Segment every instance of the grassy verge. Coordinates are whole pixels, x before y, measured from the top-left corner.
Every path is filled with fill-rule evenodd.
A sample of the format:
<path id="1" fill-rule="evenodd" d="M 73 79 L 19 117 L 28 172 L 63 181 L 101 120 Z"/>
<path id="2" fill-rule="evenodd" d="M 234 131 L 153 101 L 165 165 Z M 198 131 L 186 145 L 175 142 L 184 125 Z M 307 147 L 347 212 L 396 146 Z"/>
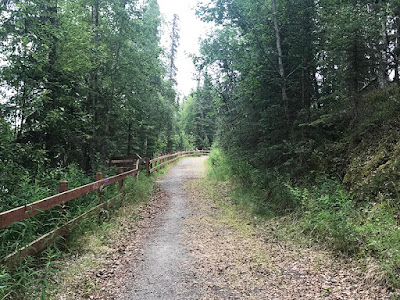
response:
<path id="1" fill-rule="evenodd" d="M 84 274 L 84 269 L 102 263 L 100 254 L 107 250 L 107 245 L 112 238 L 116 238 L 127 218 L 132 218 L 139 207 L 149 200 L 153 189 L 153 180 L 142 172 L 136 182 L 133 178 L 126 179 L 124 187 L 124 195 L 113 207 L 86 219 L 71 231 L 65 240 L 59 241 L 35 257 L 27 257 L 25 261 L 12 268 L 0 266 L 0 299 L 48 299 L 51 294 L 55 294 L 55 287 L 65 287 L 72 284 L 75 279 L 79 278 L 79 274 Z M 89 291 L 92 286 L 90 282 L 86 282 L 83 288 Z M 71 265 L 64 266 L 71 259 L 79 261 Z M 85 211 L 78 208 L 83 206 L 78 206 L 76 214 Z M 107 198 L 108 199 L 114 194 L 113 190 Z"/>
<path id="2" fill-rule="evenodd" d="M 400 288 L 400 230 L 398 217 L 400 210 L 390 201 L 381 200 L 375 203 L 358 203 L 345 190 L 340 182 L 324 177 L 308 186 L 296 186 L 278 174 L 272 172 L 256 170 L 245 162 L 234 161 L 215 148 L 209 158 L 209 176 L 221 182 L 227 182 L 232 186 L 230 194 L 233 205 L 250 215 L 255 225 L 260 226 L 266 226 L 273 229 L 274 237 L 321 247 L 332 250 L 334 253 L 357 259 L 360 264 L 364 269 L 369 279 L 382 282 L 397 290 Z"/>

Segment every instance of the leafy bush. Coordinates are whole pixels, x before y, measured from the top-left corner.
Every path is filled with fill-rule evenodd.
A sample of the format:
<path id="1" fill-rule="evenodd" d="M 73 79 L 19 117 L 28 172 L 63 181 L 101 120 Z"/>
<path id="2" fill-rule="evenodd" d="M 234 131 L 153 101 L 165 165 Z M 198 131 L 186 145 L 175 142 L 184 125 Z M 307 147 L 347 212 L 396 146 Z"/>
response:
<path id="1" fill-rule="evenodd" d="M 295 188 L 288 185 L 286 186 L 301 204 L 301 225 L 305 232 L 316 238 L 323 243 L 330 245 L 330 247 L 344 252 L 355 253 L 361 245 L 361 237 L 357 232 L 357 228 L 354 220 L 358 219 L 358 212 L 355 208 L 354 203 L 349 195 L 342 188 L 337 182 L 325 178 L 325 181 L 320 184 L 309 189 L 305 188 Z"/>
<path id="2" fill-rule="evenodd" d="M 14 142 L 14 137 L 9 124 L 4 119 L 0 118 L 0 211 L 5 211 L 14 207 L 26 204 L 26 200 L 18 201 L 25 196 L 32 196 L 32 191 L 29 187 L 27 192 L 24 190 L 25 184 L 33 178 L 41 177 L 44 172 L 46 164 L 46 159 L 43 151 L 34 149 L 31 144 L 22 144 Z"/>
<path id="3" fill-rule="evenodd" d="M 216 179 L 224 181 L 232 177 L 233 175 L 232 171 L 230 167 L 230 160 L 223 154 L 221 150 L 217 148 L 213 148 L 212 151 L 209 156 L 208 161 L 211 167 L 210 176 Z"/>
<path id="4" fill-rule="evenodd" d="M 232 155 L 227 155 L 214 146 L 209 157 L 209 161 L 210 169 L 209 176 L 221 181 L 225 181 L 230 180 L 234 185 L 238 187 L 235 191 L 234 200 L 246 207 L 250 211 L 260 217 L 271 216 L 271 212 L 278 213 L 286 213 L 296 208 L 296 200 L 286 187 L 281 184 L 286 180 L 275 171 L 260 170 L 251 165 L 249 161 L 238 159 Z"/>

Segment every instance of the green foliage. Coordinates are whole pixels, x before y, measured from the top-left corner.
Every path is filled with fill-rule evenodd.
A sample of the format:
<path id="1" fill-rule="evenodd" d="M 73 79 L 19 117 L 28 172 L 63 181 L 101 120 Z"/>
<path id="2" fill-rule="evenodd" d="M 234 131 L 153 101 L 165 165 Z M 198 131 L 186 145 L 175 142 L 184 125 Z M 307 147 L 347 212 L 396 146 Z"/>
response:
<path id="1" fill-rule="evenodd" d="M 394 53 L 394 38 L 399 30 L 393 26 L 398 15 L 397 4 L 391 0 L 387 5 L 381 2 L 367 3 L 356 1 L 341 2 L 326 0 L 317 3 L 310 1 L 277 2 L 277 10 L 275 14 L 271 2 L 252 2 L 240 0 L 225 1 L 211 0 L 198 6 L 198 15 L 205 21 L 218 23 L 220 27 L 201 42 L 201 56 L 194 58 L 198 69 L 209 82 L 203 88 L 217 94 L 219 99 L 213 109 L 218 112 L 215 140 L 224 151 L 231 153 L 235 152 L 235 157 L 269 170 L 275 170 L 297 182 L 304 182 L 315 179 L 321 171 L 333 176 L 344 177 L 349 163 L 349 151 L 343 150 L 349 146 L 354 147 L 360 139 L 369 139 L 365 132 L 378 127 L 388 119 L 395 120 L 397 109 L 393 102 L 397 97 L 397 85 L 389 82 L 388 72 L 396 72 L 394 81 L 398 81 L 398 62 Z M 331 148 L 340 152 L 330 153 Z"/>
<path id="2" fill-rule="evenodd" d="M 53 288 L 55 276 L 60 267 L 59 261 L 65 254 L 65 250 L 73 252 L 84 245 L 76 245 L 77 237 L 97 231 L 103 226 L 109 228 L 113 226 L 113 215 L 118 215 L 119 208 L 148 201 L 153 190 L 154 183 L 152 179 L 146 176 L 145 172 L 141 172 L 137 180 L 132 177 L 125 180 L 123 191 L 124 195 L 114 208 L 108 208 L 108 218 L 100 220 L 98 216 L 85 219 L 69 233 L 66 240 L 62 240 L 48 248 L 37 256 L 27 258 L 11 269 L 3 265 L 0 268 L 0 299 L 23 299 L 27 297 L 31 299 L 48 299 L 48 291 Z M 38 229 L 45 227 L 48 232 L 60 222 L 65 223 L 68 218 L 76 217 L 98 203 L 96 194 L 92 193 L 72 201 L 68 205 L 67 215 L 59 216 L 56 212 L 40 214 L 44 218 L 20 222 L 0 231 L 1 243 L 1 258 L 8 252 L 29 242 L 41 232 L 46 232 Z M 64 179 L 68 179 L 72 185 L 80 185 L 89 181 L 76 166 L 71 166 L 60 176 Z M 105 199 L 109 199 L 110 195 L 105 192 Z M 36 197 L 41 197 L 37 191 Z"/>
<path id="3" fill-rule="evenodd" d="M 31 299 L 48 299 L 48 289 L 53 283 L 54 277 L 58 271 L 56 265 L 56 260 L 60 257 L 61 253 L 56 247 L 50 247 L 43 252 L 40 257 L 35 258 L 29 257 L 23 262 L 11 269 L 7 268 L 3 264 L 0 268 L 0 296 L 3 299 L 24 299 L 28 297 Z"/>
<path id="4" fill-rule="evenodd" d="M 116 0 L 86 2 L 81 0 L 65 1 L 5 1 L 3 9 L 8 13 L 0 13 L 0 46 L 3 62 L 0 71 L 0 86 L 10 90 L 5 96 L 1 110 L 1 118 L 10 122 L 14 129 L 8 143 L 12 148 L 24 143 L 32 150 L 41 151 L 51 167 L 65 167 L 72 163 L 77 164 L 87 172 L 94 172 L 112 156 L 124 156 L 139 152 L 142 157 L 151 156 L 157 151 L 170 152 L 176 149 L 175 135 L 176 111 L 174 87 L 164 78 L 167 70 L 162 64 L 159 29 L 161 18 L 157 1 L 132 2 L 128 5 Z"/>
<path id="5" fill-rule="evenodd" d="M 218 98 L 214 92 L 211 89 L 210 79 L 206 77 L 205 79 L 204 86 L 198 87 L 197 91 L 193 93 L 182 103 L 178 125 L 181 131 L 181 138 L 185 149 L 192 149 L 196 148 L 201 149 L 209 149 L 213 143 L 216 128 L 215 119 L 215 102 Z"/>
<path id="6" fill-rule="evenodd" d="M 14 202 L 21 203 L 16 199 L 23 198 L 21 187 L 25 182 L 30 180 L 30 176 L 42 176 L 46 169 L 47 161 L 43 151 L 33 149 L 31 145 L 25 145 L 18 143 L 14 143 L 13 135 L 10 128 L 9 124 L 2 120 L 0 120 L 0 202 L 0 211 L 2 211 L 16 207 Z"/>
<path id="7" fill-rule="evenodd" d="M 220 149 L 214 146 L 209 156 L 208 163 L 210 168 L 209 176 L 221 181 L 229 181 L 238 187 L 235 191 L 234 199 L 238 201 L 242 206 L 247 207 L 250 212 L 257 216 L 262 218 L 276 214 L 286 213 L 296 208 L 297 200 L 288 189 L 284 188 L 281 183 L 285 181 L 277 172 L 262 172 L 253 166 L 248 161 L 238 160 L 235 156 L 226 154 Z"/>
<path id="8" fill-rule="evenodd" d="M 304 231 L 315 238 L 322 244 L 326 244 L 339 251 L 353 254 L 359 252 L 362 244 L 361 236 L 358 234 L 356 223 L 358 221 L 360 212 L 355 209 L 354 203 L 350 197 L 341 187 L 337 182 L 326 179 L 320 184 L 312 187 L 312 189 L 304 189 L 294 188 L 287 186 L 295 198 L 301 202 L 301 208 L 302 218 L 300 223 Z"/>
<path id="9" fill-rule="evenodd" d="M 276 173 L 269 176 L 267 172 L 253 167 L 246 162 L 241 162 L 217 148 L 213 148 L 209 158 L 209 176 L 221 181 L 226 181 L 233 186 L 231 196 L 233 203 L 252 215 L 255 222 L 265 222 L 273 218 L 281 217 L 280 230 L 286 234 L 304 235 L 307 240 L 318 243 L 330 249 L 353 256 L 367 263 L 373 260 L 377 262 L 380 270 L 375 270 L 377 279 L 387 283 L 398 289 L 400 275 L 398 267 L 400 260 L 400 247 L 398 243 L 400 236 L 398 213 L 399 208 L 393 201 L 381 199 L 381 202 L 359 204 L 339 181 L 330 179 L 326 177 L 320 177 L 307 187 L 303 185 L 295 185 Z M 292 229 L 294 222 L 297 228 Z"/>
<path id="10" fill-rule="evenodd" d="M 207 161 L 210 167 L 210 171 L 209 176 L 218 180 L 225 181 L 226 181 L 233 176 L 227 156 L 223 154 L 223 153 L 219 148 L 215 147 L 213 147 Z"/>
<path id="11" fill-rule="evenodd" d="M 127 180 L 124 184 L 123 193 L 124 191 L 125 198 L 128 203 L 145 201 L 149 200 L 154 188 L 154 183 L 153 179 L 147 176 L 145 172 L 141 172 L 136 180 L 132 177 Z"/>

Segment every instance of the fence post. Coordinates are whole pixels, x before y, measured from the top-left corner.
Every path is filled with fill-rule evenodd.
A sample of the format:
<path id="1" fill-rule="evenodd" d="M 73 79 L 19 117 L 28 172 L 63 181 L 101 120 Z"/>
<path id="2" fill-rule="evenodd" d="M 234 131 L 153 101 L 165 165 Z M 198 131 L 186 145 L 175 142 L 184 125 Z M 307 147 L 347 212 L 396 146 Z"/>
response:
<path id="1" fill-rule="evenodd" d="M 123 179 L 122 179 L 118 181 L 119 187 L 119 191 L 120 193 L 123 187 L 124 181 Z M 121 168 L 118 168 L 118 173 L 120 174 L 124 173 L 124 171 L 123 167 L 119 167 Z"/>
<path id="2" fill-rule="evenodd" d="M 59 184 L 59 193 L 64 193 L 62 192 L 68 191 L 68 181 L 60 181 Z"/>
<path id="3" fill-rule="evenodd" d="M 97 191 L 98 197 L 98 202 L 101 203 L 103 202 L 103 195 L 102 188 L 101 188 Z M 102 172 L 97 172 L 96 175 L 96 181 L 98 181 L 102 180 Z"/>
<path id="4" fill-rule="evenodd" d="M 139 159 L 134 163 L 133 168 L 133 170 L 137 169 L 138 171 L 140 166 L 141 160 L 142 159 Z M 138 175 L 138 174 L 137 172 L 134 176 L 134 177 L 137 181 Z"/>
<path id="5" fill-rule="evenodd" d="M 151 159 L 147 158 L 145 160 L 146 171 L 147 175 L 150 175 L 150 160 Z"/>
<path id="6" fill-rule="evenodd" d="M 69 184 L 68 181 L 60 181 L 59 184 L 59 193 L 62 193 L 68 191 L 69 188 L 68 185 Z M 61 210 L 62 214 L 66 214 L 68 208 L 68 204 L 65 203 L 61 205 Z"/>

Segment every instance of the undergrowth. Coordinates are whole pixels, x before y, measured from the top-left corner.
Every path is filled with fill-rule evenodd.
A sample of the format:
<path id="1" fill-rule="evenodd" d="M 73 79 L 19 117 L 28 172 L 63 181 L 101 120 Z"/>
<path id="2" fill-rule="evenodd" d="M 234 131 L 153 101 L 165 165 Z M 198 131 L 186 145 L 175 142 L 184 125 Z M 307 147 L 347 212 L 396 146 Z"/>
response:
<path id="1" fill-rule="evenodd" d="M 81 236 L 96 233 L 104 236 L 115 224 L 114 220 L 122 208 L 146 201 L 153 189 L 153 182 L 142 171 L 137 182 L 131 177 L 125 180 L 123 197 L 111 208 L 84 220 L 75 227 L 68 235 L 66 240 L 60 240 L 41 253 L 33 257 L 28 257 L 23 261 L 12 267 L 0 266 L 0 299 L 48 299 L 48 291 L 55 283 L 55 278 L 60 268 L 60 260 L 69 253 L 80 250 L 83 246 Z M 97 193 L 91 193 L 69 202 L 66 209 L 55 208 L 49 211 L 10 226 L 0 231 L 0 253 L 2 257 L 27 244 L 39 236 L 63 224 L 69 220 L 87 211 L 98 203 Z M 70 189 L 94 181 L 86 176 L 75 166 L 71 166 L 60 176 L 64 180 L 68 180 Z M 39 200 L 49 195 L 49 188 L 40 188 L 38 184 L 28 183 L 24 189 L 27 198 L 31 202 Z M 104 201 L 110 199 L 118 194 L 118 184 L 114 184 L 104 190 Z M 113 170 L 103 170 L 104 177 L 112 176 Z"/>
<path id="2" fill-rule="evenodd" d="M 358 202 L 346 191 L 341 183 L 335 180 L 322 176 L 310 185 L 306 186 L 295 185 L 274 171 L 258 170 L 248 163 L 235 160 L 221 152 L 218 148 L 214 148 L 208 160 L 210 167 L 209 176 L 220 181 L 228 181 L 233 187 L 231 194 L 232 201 L 242 209 L 251 214 L 257 224 L 263 223 L 267 224 L 274 219 L 279 220 L 279 229 L 275 234 L 282 238 L 283 234 L 279 234 L 279 230 L 285 233 L 285 238 L 299 240 L 300 235 L 310 242 L 318 244 L 339 254 L 350 256 L 357 259 L 364 268 L 366 272 L 370 272 L 368 265 L 379 265 L 378 270 L 372 276 L 376 280 L 383 282 L 396 289 L 400 289 L 400 246 L 399 209 L 393 202 L 382 197 L 375 202 Z"/>
<path id="3" fill-rule="evenodd" d="M 37 238 L 72 219 L 84 213 L 98 204 L 97 193 L 90 193 L 70 201 L 62 208 L 56 207 L 19 222 L 14 223 L 6 228 L 0 230 L 0 257 L 2 258 L 25 246 Z M 3 206 L 2 212 L 11 209 L 37 201 L 58 193 L 58 181 L 65 180 L 69 182 L 69 190 L 95 181 L 95 178 L 91 178 L 83 173 L 76 165 L 72 165 L 67 168 L 53 170 L 46 177 L 39 180 L 32 180 L 28 178 L 24 178 L 20 184 L 20 190 L 18 194 L 12 195 L 11 200 L 12 205 Z M 104 200 L 114 197 L 118 192 L 118 187 L 116 183 L 107 187 L 103 190 Z M 104 168 L 103 173 L 105 177 L 114 176 L 117 172 L 112 168 L 108 169 Z"/>

